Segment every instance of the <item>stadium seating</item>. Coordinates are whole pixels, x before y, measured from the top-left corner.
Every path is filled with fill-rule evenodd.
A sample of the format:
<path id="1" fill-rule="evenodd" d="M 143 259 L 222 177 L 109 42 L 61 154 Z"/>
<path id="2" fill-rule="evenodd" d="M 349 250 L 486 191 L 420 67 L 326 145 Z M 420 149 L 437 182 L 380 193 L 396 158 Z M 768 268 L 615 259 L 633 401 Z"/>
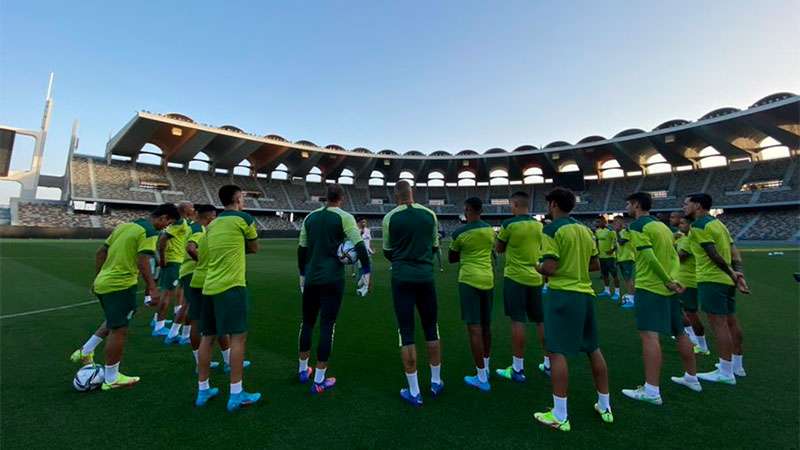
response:
<path id="1" fill-rule="evenodd" d="M 800 231 L 800 212 L 795 211 L 785 211 L 765 213 L 760 214 L 758 221 L 748 229 L 739 238 L 745 240 L 790 240 L 795 239 Z"/>
<path id="2" fill-rule="evenodd" d="M 19 201 L 17 207 L 17 221 L 19 225 L 27 226 L 50 227 L 84 227 L 89 228 L 93 226 L 89 214 L 74 213 L 65 203 L 59 202 L 38 201 L 36 202 L 25 202 Z"/>

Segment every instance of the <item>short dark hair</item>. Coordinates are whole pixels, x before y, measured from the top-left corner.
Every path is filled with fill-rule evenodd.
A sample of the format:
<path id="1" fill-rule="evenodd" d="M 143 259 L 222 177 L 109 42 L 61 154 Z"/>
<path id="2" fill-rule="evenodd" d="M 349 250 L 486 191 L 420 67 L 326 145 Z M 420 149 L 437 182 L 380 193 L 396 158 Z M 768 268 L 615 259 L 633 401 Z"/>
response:
<path id="1" fill-rule="evenodd" d="M 330 184 L 327 188 L 326 197 L 327 201 L 332 202 L 336 202 L 340 200 L 344 197 L 344 191 L 341 185 L 337 184 Z"/>
<path id="2" fill-rule="evenodd" d="M 235 185 L 224 185 L 219 189 L 218 194 L 219 199 L 223 206 L 228 206 L 233 204 L 235 195 L 243 190 L 240 187 Z"/>
<path id="3" fill-rule="evenodd" d="M 575 206 L 576 200 L 574 193 L 570 190 L 565 188 L 557 187 L 550 191 L 545 197 L 546 203 L 555 202 L 559 209 L 568 213 L 572 211 Z"/>
<path id="4" fill-rule="evenodd" d="M 180 219 L 180 214 L 176 206 L 172 203 L 163 203 L 154 209 L 151 214 L 152 217 L 159 217 L 165 215 L 171 219 L 176 221 Z"/>
<path id="5" fill-rule="evenodd" d="M 598 220 L 605 221 L 607 222 L 607 218 L 603 215 L 599 215 L 597 218 Z"/>
<path id="6" fill-rule="evenodd" d="M 645 192 L 637 192 L 629 195 L 626 199 L 627 201 L 632 202 L 636 202 L 643 211 L 650 211 L 652 204 L 652 197 L 649 193 Z"/>
<path id="7" fill-rule="evenodd" d="M 528 204 L 530 198 L 529 194 L 523 191 L 516 191 L 510 197 L 512 201 L 517 200 L 526 204 Z"/>
<path id="8" fill-rule="evenodd" d="M 695 193 L 687 196 L 690 202 L 699 203 L 702 208 L 706 210 L 710 209 L 712 205 L 712 198 L 709 194 L 703 193 Z"/>
<path id="9" fill-rule="evenodd" d="M 198 215 L 199 214 L 204 214 L 212 211 L 216 212 L 216 208 L 212 205 L 208 204 L 198 204 L 200 205 L 195 205 L 195 209 Z"/>
<path id="10" fill-rule="evenodd" d="M 466 199 L 464 203 L 465 205 L 470 207 L 473 211 L 480 213 L 482 212 L 482 207 L 483 203 L 482 200 L 476 197 L 471 197 Z"/>

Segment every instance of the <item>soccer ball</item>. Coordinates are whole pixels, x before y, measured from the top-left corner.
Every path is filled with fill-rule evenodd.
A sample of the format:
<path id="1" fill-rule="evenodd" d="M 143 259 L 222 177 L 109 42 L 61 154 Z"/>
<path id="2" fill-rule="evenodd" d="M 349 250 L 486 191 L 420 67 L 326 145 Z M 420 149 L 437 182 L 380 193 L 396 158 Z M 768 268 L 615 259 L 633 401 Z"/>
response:
<path id="1" fill-rule="evenodd" d="M 347 265 L 354 264 L 358 258 L 357 253 L 353 244 L 349 241 L 345 241 L 338 247 L 337 252 L 337 256 L 339 260 L 342 264 Z"/>
<path id="2" fill-rule="evenodd" d="M 87 392 L 100 388 L 104 381 L 104 369 L 102 365 L 98 364 L 89 364 L 80 368 L 74 377 L 72 385 L 78 392 Z"/>

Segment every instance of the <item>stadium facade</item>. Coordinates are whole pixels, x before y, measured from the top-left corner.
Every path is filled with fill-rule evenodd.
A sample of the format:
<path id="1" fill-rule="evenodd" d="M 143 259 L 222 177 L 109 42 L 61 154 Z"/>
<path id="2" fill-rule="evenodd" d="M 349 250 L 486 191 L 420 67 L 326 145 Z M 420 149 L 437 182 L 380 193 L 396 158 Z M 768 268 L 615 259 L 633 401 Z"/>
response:
<path id="1" fill-rule="evenodd" d="M 797 239 L 800 198 L 800 96 L 782 92 L 761 99 L 746 109 L 717 108 L 695 121 L 672 119 L 650 130 L 627 129 L 610 138 L 591 135 L 574 144 L 558 140 L 541 148 L 526 144 L 515 149 L 465 150 L 452 154 L 440 150 L 427 155 L 412 150 L 401 154 L 392 150 L 345 149 L 338 145 L 319 146 L 307 140 L 290 141 L 278 135 L 257 136 L 230 125 L 218 127 L 197 123 L 186 115 L 139 112 L 108 142 L 103 158 L 76 154 L 72 145 L 64 177 L 41 176 L 39 185 L 62 188 L 62 203 L 47 203 L 24 198 L 11 204 L 12 224 L 39 225 L 37 216 L 67 214 L 57 225 L 107 228 L 159 202 L 184 200 L 217 204 L 216 189 L 223 184 L 235 183 L 247 190 L 247 208 L 260 219 L 261 228 L 294 230 L 304 214 L 318 207 L 327 183 L 337 181 L 347 186 L 346 208 L 375 220 L 393 207 L 392 185 L 401 178 L 415 182 L 419 202 L 431 207 L 447 223 L 456 223 L 464 199 L 475 195 L 485 200 L 487 216 L 497 219 L 508 213 L 507 200 L 512 191 L 524 190 L 531 194 L 533 213 L 545 213 L 544 194 L 555 185 L 569 186 L 580 196 L 576 214 L 586 216 L 623 211 L 625 195 L 642 189 L 653 194 L 657 211 L 677 209 L 685 194 L 702 190 L 713 194 L 717 206 L 733 217 L 735 233 L 740 239 Z M 781 231 L 772 236 L 747 232 L 773 222 L 781 224 Z M 140 162 L 144 155 L 160 160 L 160 166 Z"/>

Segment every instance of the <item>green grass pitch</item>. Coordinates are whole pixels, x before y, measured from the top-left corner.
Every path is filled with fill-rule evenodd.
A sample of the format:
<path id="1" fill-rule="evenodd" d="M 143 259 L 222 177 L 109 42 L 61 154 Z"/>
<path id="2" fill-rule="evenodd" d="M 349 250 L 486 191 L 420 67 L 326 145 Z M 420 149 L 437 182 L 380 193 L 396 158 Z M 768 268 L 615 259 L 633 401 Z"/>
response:
<path id="1" fill-rule="evenodd" d="M 549 382 L 534 370 L 542 354 L 537 344 L 530 344 L 526 356 L 527 384 L 512 384 L 494 378 L 489 395 L 466 388 L 461 377 L 473 373 L 464 327 L 459 318 L 455 265 L 437 275 L 445 391 L 439 400 L 426 399 L 422 409 L 414 409 L 402 402 L 397 393 L 405 384 L 398 352 L 396 327 L 389 295 L 387 263 L 376 256 L 373 291 L 367 299 L 357 298 L 350 279 L 337 327 L 329 374 L 339 379 L 336 389 L 317 399 L 295 380 L 300 306 L 295 265 L 295 241 L 286 240 L 263 241 L 261 253 L 248 257 L 248 278 L 252 301 L 248 358 L 254 362 L 245 375 L 245 388 L 265 393 L 265 403 L 231 415 L 224 408 L 228 380 L 222 373 L 213 373 L 211 383 L 222 388 L 223 395 L 201 410 L 193 407 L 196 384 L 192 355 L 187 347 L 167 347 L 149 335 L 150 311 L 142 306 L 133 323 L 121 370 L 143 378 L 134 389 L 109 392 L 77 393 L 70 384 L 76 368 L 66 360 L 102 319 L 98 304 L 14 317 L 8 315 L 88 301 L 94 252 L 100 241 L 30 241 L 0 240 L 0 303 L 2 350 L 0 360 L 0 448 L 118 447 L 123 448 L 190 447 L 288 448 L 315 447 L 379 448 L 412 447 L 439 448 L 492 448 L 558 446 L 605 448 L 617 447 L 712 448 L 786 448 L 798 446 L 798 325 L 800 290 L 790 274 L 800 269 L 797 250 L 772 258 L 763 250 L 745 252 L 745 267 L 754 294 L 739 297 L 738 308 L 745 336 L 745 364 L 749 375 L 735 387 L 705 384 L 701 395 L 671 383 L 668 377 L 682 373 L 676 349 L 668 338 L 664 343 L 663 407 L 634 403 L 618 391 L 643 383 L 639 342 L 632 313 L 601 300 L 597 304 L 601 346 L 609 365 L 612 400 L 616 423 L 603 426 L 591 408 L 596 398 L 585 357 L 570 359 L 570 433 L 555 432 L 534 423 L 532 414 L 552 404 Z M 499 286 L 494 307 L 492 369 L 510 364 L 509 322 L 503 313 Z M 423 392 L 427 391 L 429 371 L 422 346 L 419 371 Z M 698 358 L 699 370 L 712 370 L 715 356 Z M 102 345 L 97 360 L 102 363 Z"/>

